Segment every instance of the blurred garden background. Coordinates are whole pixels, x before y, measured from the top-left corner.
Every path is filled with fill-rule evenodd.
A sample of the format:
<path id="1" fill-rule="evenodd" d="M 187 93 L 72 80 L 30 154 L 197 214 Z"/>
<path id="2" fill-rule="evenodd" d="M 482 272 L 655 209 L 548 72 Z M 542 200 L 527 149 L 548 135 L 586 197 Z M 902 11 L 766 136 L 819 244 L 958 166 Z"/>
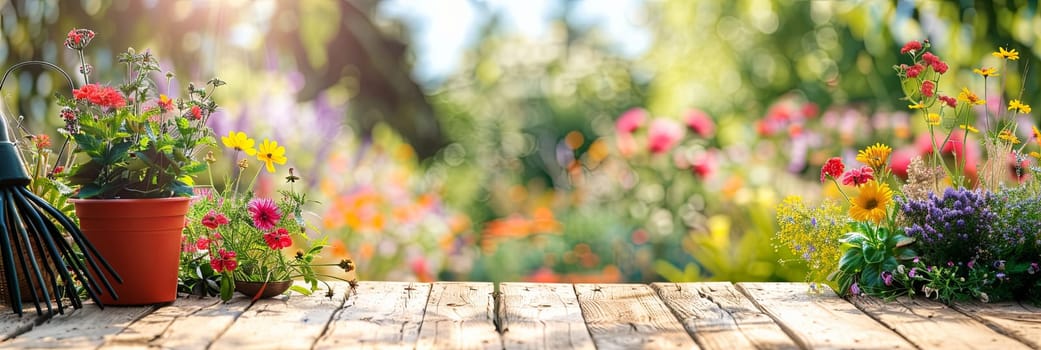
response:
<path id="1" fill-rule="evenodd" d="M 1041 106 L 1041 77 L 1034 65 L 1041 52 L 1041 19 L 1036 0 L 969 1 L 601 0 L 384 0 L 219 1 L 187 0 L 0 0 L 0 69 L 30 59 L 51 61 L 74 73 L 78 59 L 61 44 L 70 28 L 90 28 L 99 34 L 88 51 L 98 81 L 120 81 L 115 55 L 129 47 L 152 50 L 181 86 L 216 76 L 229 84 L 215 96 L 222 109 L 210 120 L 218 136 L 233 130 L 285 144 L 289 163 L 276 174 L 261 176 L 261 196 L 295 168 L 314 201 L 308 216 L 332 242 L 327 259 L 354 258 L 362 280 L 620 281 L 801 280 L 805 274 L 800 257 L 785 255 L 774 247 L 774 206 L 788 194 L 799 194 L 810 201 L 831 195 L 818 184 L 820 164 L 835 154 L 849 154 L 881 139 L 894 147 L 893 170 L 899 175 L 913 155 L 931 151 L 931 140 L 914 137 L 925 122 L 909 115 L 893 66 L 901 63 L 899 49 L 906 41 L 928 39 L 954 72 L 938 90 L 953 96 L 964 86 L 1000 93 L 971 78 L 973 68 L 1000 64 L 989 54 L 1000 46 L 1017 49 L 1028 66 L 1008 86 L 1023 87 L 1022 102 Z M 53 94 L 69 94 L 70 87 L 56 74 L 32 67 L 14 74 L 3 90 L 2 112 L 32 131 L 52 134 L 62 124 Z M 232 171 L 233 164 L 216 163 L 218 172 Z M 1037 125 L 1036 114 L 1023 122 Z"/>

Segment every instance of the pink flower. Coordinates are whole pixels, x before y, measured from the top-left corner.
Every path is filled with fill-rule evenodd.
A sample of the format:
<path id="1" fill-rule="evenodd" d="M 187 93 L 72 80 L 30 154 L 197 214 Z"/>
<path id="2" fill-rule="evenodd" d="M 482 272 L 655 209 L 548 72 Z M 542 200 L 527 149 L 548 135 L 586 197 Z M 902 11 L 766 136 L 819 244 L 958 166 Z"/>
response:
<path id="1" fill-rule="evenodd" d="M 918 41 L 908 41 L 901 49 L 901 54 L 906 54 L 910 52 L 917 52 L 921 50 L 922 48 L 922 44 Z"/>
<path id="2" fill-rule="evenodd" d="M 932 65 L 936 63 L 941 61 L 939 57 L 929 52 L 928 52 L 924 54 L 923 53 L 922 60 L 927 64 Z"/>
<path id="3" fill-rule="evenodd" d="M 632 108 L 621 115 L 616 123 L 616 130 L 620 133 L 631 133 L 643 126 L 647 118 L 647 111 L 641 108 Z"/>
<path id="4" fill-rule="evenodd" d="M 287 230 L 283 228 L 279 228 L 278 230 L 263 234 L 263 238 L 268 246 L 273 250 L 277 250 L 288 247 L 292 245 L 292 241 L 290 236 Z"/>
<path id="5" fill-rule="evenodd" d="M 657 154 L 668 152 L 673 147 L 674 147 L 683 136 L 685 130 L 676 122 L 668 119 L 660 118 L 656 118 L 650 125 L 648 133 L 648 147 L 651 152 Z"/>
<path id="6" fill-rule="evenodd" d="M 268 198 L 257 198 L 250 201 L 247 208 L 252 217 L 254 225 L 257 229 L 264 231 L 270 230 L 276 226 L 282 214 L 274 201 Z"/>
<path id="7" fill-rule="evenodd" d="M 693 109 L 686 112 L 684 119 L 686 124 L 692 132 L 704 138 L 711 137 L 714 132 L 715 125 L 712 119 L 707 114 L 700 110 Z"/>
<path id="8" fill-rule="evenodd" d="M 695 159 L 692 163 L 692 168 L 693 172 L 702 178 L 707 178 L 714 174 L 718 167 L 718 163 L 715 152 L 704 152 Z"/>
<path id="9" fill-rule="evenodd" d="M 200 237 L 195 243 L 195 248 L 199 250 L 204 250 L 208 249 L 211 242 L 211 240 L 205 237 Z"/>
<path id="10" fill-rule="evenodd" d="M 828 178 L 839 178 L 843 174 L 844 170 L 844 165 L 839 157 L 834 157 L 829 159 L 828 159 L 821 170 L 820 180 L 822 184 Z"/>
<path id="11" fill-rule="evenodd" d="M 219 273 L 224 272 L 230 272 L 236 269 L 238 265 L 236 258 L 237 257 L 237 253 L 233 251 L 228 251 L 223 248 L 221 248 L 216 256 L 211 255 L 211 259 L 210 264 L 214 271 Z"/>
<path id="12" fill-rule="evenodd" d="M 854 168 L 846 172 L 842 175 L 842 184 L 849 186 L 858 186 L 866 183 L 869 181 L 874 179 L 873 173 L 873 169 L 869 166 L 864 166 L 858 169 Z"/>
<path id="13" fill-rule="evenodd" d="M 942 75 L 943 74 L 949 69 L 948 65 L 944 62 L 940 61 L 935 61 L 937 62 L 930 64 L 933 69 L 933 70 Z"/>
<path id="14" fill-rule="evenodd" d="M 907 77 L 912 78 L 918 77 L 924 69 L 924 67 L 923 66 L 919 64 L 915 64 L 915 65 L 907 67 L 905 71 Z"/>
<path id="15" fill-rule="evenodd" d="M 220 225 L 224 225 L 229 223 L 227 217 L 222 214 L 216 212 L 212 210 L 202 218 L 201 223 L 204 226 L 210 229 L 217 229 Z"/>

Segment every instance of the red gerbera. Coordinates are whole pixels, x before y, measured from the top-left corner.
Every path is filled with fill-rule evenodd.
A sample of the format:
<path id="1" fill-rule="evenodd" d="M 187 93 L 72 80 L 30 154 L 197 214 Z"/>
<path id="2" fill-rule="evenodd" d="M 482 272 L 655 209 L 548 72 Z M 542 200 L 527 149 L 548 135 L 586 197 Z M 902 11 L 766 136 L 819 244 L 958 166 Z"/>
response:
<path id="1" fill-rule="evenodd" d="M 263 237 L 268 246 L 273 250 L 277 250 L 288 247 L 292 245 L 292 241 L 288 231 L 283 228 L 279 228 L 278 230 L 263 234 Z"/>
<path id="2" fill-rule="evenodd" d="M 828 178 L 839 178 L 843 174 L 844 170 L 844 165 L 839 157 L 834 157 L 827 160 L 821 170 L 820 180 L 822 183 Z"/>
<path id="3" fill-rule="evenodd" d="M 265 231 L 272 229 L 276 226 L 282 214 L 274 201 L 267 198 L 258 198 L 250 201 L 247 208 L 252 217 L 254 225 L 258 229 Z"/>
<path id="4" fill-rule="evenodd" d="M 87 84 L 80 88 L 72 91 L 74 98 L 78 100 L 86 100 L 91 103 L 103 107 L 119 108 L 126 105 L 126 101 L 122 95 L 115 89 L 111 87 L 94 84 Z"/>

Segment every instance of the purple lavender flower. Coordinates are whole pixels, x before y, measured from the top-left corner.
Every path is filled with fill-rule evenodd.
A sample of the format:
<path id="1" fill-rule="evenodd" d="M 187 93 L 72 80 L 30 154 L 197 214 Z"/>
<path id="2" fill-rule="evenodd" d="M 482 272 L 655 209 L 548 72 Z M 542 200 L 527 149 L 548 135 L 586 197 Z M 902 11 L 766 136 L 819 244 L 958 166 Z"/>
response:
<path id="1" fill-rule="evenodd" d="M 990 192 L 977 190 L 948 188 L 941 196 L 932 193 L 925 200 L 899 199 L 898 202 L 906 220 L 905 234 L 921 243 L 920 248 L 916 248 L 922 255 L 929 258 L 925 263 L 937 263 L 950 262 L 954 264 L 970 260 L 981 254 L 984 241 L 990 233 L 990 228 L 997 219 L 997 214 L 993 212 L 988 205 L 992 196 Z"/>

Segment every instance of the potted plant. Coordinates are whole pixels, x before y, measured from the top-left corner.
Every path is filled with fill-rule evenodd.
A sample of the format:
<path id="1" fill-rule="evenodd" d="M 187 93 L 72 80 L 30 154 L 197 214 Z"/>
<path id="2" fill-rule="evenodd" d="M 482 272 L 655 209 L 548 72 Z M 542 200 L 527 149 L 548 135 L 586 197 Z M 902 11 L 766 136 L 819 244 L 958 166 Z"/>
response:
<path id="1" fill-rule="evenodd" d="M 316 230 L 304 220 L 302 206 L 307 202 L 306 195 L 296 192 L 294 187 L 299 178 L 291 167 L 286 178 L 288 189 L 278 191 L 278 199 L 258 197 L 254 189 L 263 167 L 269 173 L 275 173 L 275 164 L 286 164 L 285 149 L 276 142 L 266 139 L 254 150 L 255 141 L 243 132 L 232 132 L 220 138 L 224 146 L 234 154 L 234 176 L 226 176 L 221 191 L 201 189 L 191 206 L 182 244 L 180 284 L 183 291 L 195 294 L 219 294 L 223 300 L 229 300 L 235 290 L 255 299 L 278 295 L 290 289 L 307 295 L 317 289 L 319 276 L 338 278 L 321 274 L 314 268 L 320 266 L 337 266 L 347 272 L 354 270 L 353 262 L 348 259 L 335 264 L 319 264 L 315 262 L 322 249 L 327 246 L 325 236 L 312 241 L 307 234 Z M 292 286 L 293 279 L 302 278 L 311 287 Z M 301 246 L 293 257 L 287 256 L 284 252 L 295 245 Z M 205 160 L 212 164 L 217 160 L 211 151 Z M 212 167 L 207 167 L 211 185 L 213 181 Z M 248 178 L 248 184 L 242 182 L 244 178 Z"/>
<path id="2" fill-rule="evenodd" d="M 66 160 L 64 178 L 74 190 L 72 201 L 84 233 L 125 281 L 116 287 L 116 295 L 101 295 L 103 304 L 136 305 L 170 302 L 176 298 L 180 237 L 192 190 L 192 176 L 206 169 L 206 164 L 195 159 L 198 148 L 216 143 L 206 123 L 217 107 L 212 98 L 213 90 L 225 83 L 216 79 L 210 80 L 204 89 L 189 83 L 185 95 L 175 99 L 157 93 L 152 76 L 161 73 L 157 58 L 148 51 L 138 52 L 131 48 L 118 56 L 118 62 L 126 67 L 126 82 L 114 87 L 90 82 L 91 67 L 85 62 L 83 50 L 96 35 L 87 29 L 74 29 L 68 33 L 64 46 L 76 51 L 80 59 L 84 85 L 72 91 L 72 98 L 58 97 L 66 127 L 61 130 L 71 142 L 72 155 Z M 169 90 L 173 74 L 166 73 L 166 84 Z"/>

